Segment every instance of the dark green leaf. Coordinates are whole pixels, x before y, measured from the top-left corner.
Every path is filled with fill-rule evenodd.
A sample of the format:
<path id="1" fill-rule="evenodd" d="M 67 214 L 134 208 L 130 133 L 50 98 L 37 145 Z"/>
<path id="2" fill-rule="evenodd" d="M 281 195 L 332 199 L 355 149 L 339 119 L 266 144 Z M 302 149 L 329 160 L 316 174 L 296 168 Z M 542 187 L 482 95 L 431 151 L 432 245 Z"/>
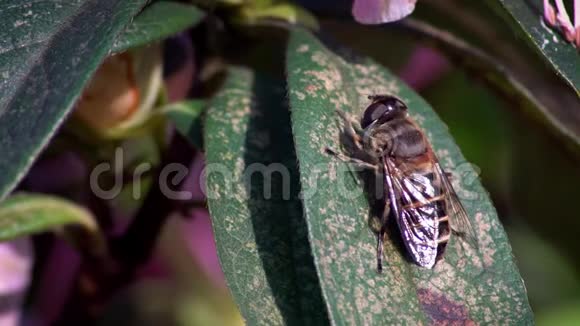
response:
<path id="1" fill-rule="evenodd" d="M 578 55 L 578 51 L 572 44 L 567 42 L 557 31 L 546 25 L 543 21 L 543 0 L 495 0 L 502 4 L 503 8 L 515 22 L 512 26 L 521 34 L 541 53 L 543 57 L 564 80 L 575 90 L 577 94 L 580 94 L 580 55 Z"/>
<path id="2" fill-rule="evenodd" d="M 326 314 L 313 265 L 300 203 L 297 198 L 298 188 L 298 177 L 290 127 L 289 114 L 286 107 L 284 86 L 274 80 L 269 80 L 246 69 L 232 68 L 222 89 L 209 104 L 204 132 L 206 155 L 207 198 L 220 260 L 231 291 L 248 325 L 315 324 L 326 324 Z"/>
<path id="3" fill-rule="evenodd" d="M 92 234 L 98 234 L 98 227 L 91 213 L 84 208 L 66 200 L 56 197 L 46 195 L 30 194 L 16 194 L 3 201 L 0 205 L 0 241 L 3 241 L 19 237 L 57 229 L 71 224 L 80 226 Z"/>
<path id="4" fill-rule="evenodd" d="M 5 0 L 0 3 L 0 74 L 2 80 L 0 88 L 0 198 L 10 191 L 26 171 L 40 151 L 46 144 L 73 104 L 87 81 L 108 52 L 115 37 L 119 32 L 145 4 L 147 0 L 82 0 L 62 2 L 50 1 L 42 1 L 30 2 L 18 0 Z"/>
<path id="5" fill-rule="evenodd" d="M 203 121 L 202 123 L 203 112 L 206 104 L 205 101 L 199 100 L 190 100 L 187 101 L 175 103 L 168 105 L 162 110 L 175 125 L 176 129 L 184 136 L 188 139 L 199 149 L 203 148 L 202 129 Z"/>
<path id="6" fill-rule="evenodd" d="M 487 194 L 480 184 L 470 164 L 465 161 L 446 128 L 427 103 L 384 68 L 370 60 L 354 56 L 342 50 L 335 52 L 301 28 L 292 32 L 288 52 L 288 83 L 293 129 L 304 197 L 303 202 L 313 254 L 324 296 L 329 307 L 330 320 L 338 324 L 419 324 L 423 323 L 530 324 L 533 318 L 527 299 L 524 284 L 513 261 L 511 248 Z M 382 275 L 376 272 L 375 250 L 376 236 L 369 226 L 370 208 L 362 187 L 358 185 L 345 164 L 324 153 L 325 145 L 340 149 L 338 120 L 334 109 L 341 109 L 358 117 L 368 104 L 367 95 L 385 93 L 398 95 L 408 104 L 411 115 L 426 132 L 444 168 L 453 173 L 457 192 L 467 210 L 478 237 L 479 250 L 474 249 L 458 237 L 452 237 L 443 259 L 432 269 L 421 268 L 406 259 L 396 227 L 391 227 L 385 243 L 385 270 Z"/>
<path id="7" fill-rule="evenodd" d="M 122 52 L 131 48 L 145 45 L 149 43 L 162 40 L 200 22 L 205 16 L 203 12 L 194 6 L 170 1 L 156 2 L 144 9 L 126 29 L 118 36 L 113 45 L 112 52 Z"/>

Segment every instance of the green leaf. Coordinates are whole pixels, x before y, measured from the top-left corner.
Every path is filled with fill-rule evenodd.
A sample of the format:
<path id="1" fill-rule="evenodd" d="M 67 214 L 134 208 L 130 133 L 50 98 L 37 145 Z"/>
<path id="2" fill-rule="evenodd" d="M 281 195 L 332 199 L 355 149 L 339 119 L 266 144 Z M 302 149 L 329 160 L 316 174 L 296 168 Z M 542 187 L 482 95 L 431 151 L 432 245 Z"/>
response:
<path id="1" fill-rule="evenodd" d="M 220 259 L 229 287 L 247 323 L 251 325 L 312 324 L 327 324 L 325 311 L 312 260 L 298 194 L 298 177 L 290 127 L 290 120 L 286 105 L 283 84 L 241 68 L 231 68 L 222 90 L 216 96 L 209 105 L 204 131 L 206 154 L 206 170 L 208 204 Z"/>
<path id="2" fill-rule="evenodd" d="M 466 163 L 458 148 L 453 142 L 446 128 L 427 103 L 385 69 L 371 60 L 355 56 L 343 50 L 334 51 L 303 29 L 296 29 L 291 33 L 287 64 L 288 86 L 294 135 L 303 191 L 303 203 L 314 260 L 331 320 L 338 324 L 438 324 L 453 323 L 498 324 L 531 324 L 533 319 L 526 295 L 525 287 L 514 263 L 510 246 L 492 205 L 470 164 Z M 358 118 L 368 103 L 368 94 L 395 94 L 407 102 L 411 115 L 426 132 L 444 168 L 454 174 L 455 188 L 469 214 L 478 238 L 479 250 L 475 250 L 458 237 L 452 237 L 444 256 L 432 269 L 421 268 L 407 260 L 396 226 L 391 227 L 385 242 L 385 271 L 379 275 L 376 270 L 376 235 L 369 226 L 369 205 L 362 187 L 356 183 L 346 164 L 326 154 L 325 147 L 341 148 L 339 137 L 339 125 L 335 109 L 342 109 Z"/>
<path id="3" fill-rule="evenodd" d="M 191 141 L 193 145 L 199 149 L 203 148 L 202 129 L 203 122 L 202 120 L 204 109 L 206 105 L 206 102 L 202 100 L 189 100 L 183 102 L 173 103 L 166 106 L 161 111 L 169 117 L 169 118 L 174 124 L 178 132 L 179 132 L 184 136 Z"/>
<path id="4" fill-rule="evenodd" d="M 71 1 L 64 3 L 52 1 L 29 2 L 17 0 L 5 0 L 0 3 L 0 73 L 2 79 L 0 86 L 0 154 L 0 199 L 4 197 L 24 174 L 60 124 L 81 92 L 84 85 L 108 52 L 115 37 L 143 6 L 147 0 L 85 0 Z"/>
<path id="5" fill-rule="evenodd" d="M 542 0 L 496 0 L 508 14 L 512 23 L 513 28 L 527 40 L 542 56 L 563 79 L 580 95 L 580 57 L 577 50 L 572 44 L 567 42 L 557 31 L 547 26 L 543 20 L 543 7 Z"/>
<path id="6" fill-rule="evenodd" d="M 113 45 L 112 52 L 116 53 L 124 51 L 131 48 L 146 45 L 149 43 L 162 40 L 200 22 L 206 16 L 203 12 L 194 6 L 186 4 L 169 1 L 156 2 L 145 8 L 125 30 L 118 36 Z"/>
<path id="7" fill-rule="evenodd" d="M 8 198 L 0 204 L 0 241 L 3 241 L 47 231 L 54 230 L 69 225 L 76 225 L 80 226 L 90 234 L 98 235 L 98 227 L 91 213 L 84 208 L 64 199 L 47 195 L 19 193 Z M 100 246 L 104 244 L 98 236 Z"/>

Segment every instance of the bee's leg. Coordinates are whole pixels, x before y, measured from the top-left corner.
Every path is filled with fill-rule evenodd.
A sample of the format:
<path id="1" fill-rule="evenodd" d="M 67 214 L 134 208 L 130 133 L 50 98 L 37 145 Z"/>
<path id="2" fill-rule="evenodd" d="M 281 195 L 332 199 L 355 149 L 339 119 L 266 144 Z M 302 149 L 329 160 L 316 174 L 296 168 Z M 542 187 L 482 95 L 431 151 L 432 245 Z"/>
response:
<path id="1" fill-rule="evenodd" d="M 357 148 L 358 151 L 363 149 L 362 143 L 362 139 L 360 135 L 364 132 L 363 131 L 358 121 L 343 111 L 338 109 L 336 111 L 339 116 L 344 122 L 344 127 L 343 131 L 347 137 L 349 137 Z"/>
<path id="2" fill-rule="evenodd" d="M 362 132 L 363 130 L 358 121 L 352 117 L 347 113 L 339 109 L 335 109 L 340 118 L 348 125 L 356 132 Z"/>
<path id="3" fill-rule="evenodd" d="M 378 170 L 378 166 L 371 164 L 356 158 L 350 157 L 340 153 L 337 151 L 329 147 L 326 147 L 325 150 L 326 153 L 334 156 L 344 162 L 351 164 L 356 167 L 363 169 L 366 169 L 376 171 Z"/>
<path id="4" fill-rule="evenodd" d="M 378 232 L 377 239 L 377 272 L 382 274 L 383 268 L 384 246 L 383 242 L 386 232 L 388 216 L 390 212 L 389 202 L 387 199 L 383 208 L 382 215 L 380 223 L 381 223 L 380 231 Z"/>
<path id="5" fill-rule="evenodd" d="M 384 251 L 383 242 L 385 234 L 385 226 L 381 226 L 381 228 L 377 236 L 377 271 L 378 273 L 382 273 L 383 269 L 383 257 Z"/>
<path id="6" fill-rule="evenodd" d="M 383 209 L 381 214 L 380 225 L 381 225 L 380 230 L 378 234 L 377 253 L 377 270 L 380 274 L 383 269 L 383 264 L 384 250 L 383 243 L 386 232 L 387 224 L 389 215 L 391 211 L 391 198 L 390 194 L 394 194 L 392 188 L 387 188 L 388 193 L 384 195 L 384 202 Z M 385 170 L 384 173 L 388 173 L 388 170 Z M 393 211 L 397 211 L 396 207 Z"/>
<path id="7" fill-rule="evenodd" d="M 361 160 L 355 158 L 349 157 L 336 151 L 329 147 L 325 148 L 326 153 L 334 156 L 342 161 L 346 162 L 351 176 L 356 185 L 360 186 L 361 182 L 356 176 L 356 171 L 352 170 L 353 166 L 360 169 L 372 170 L 376 172 L 378 168 L 377 166 L 368 163 Z"/>

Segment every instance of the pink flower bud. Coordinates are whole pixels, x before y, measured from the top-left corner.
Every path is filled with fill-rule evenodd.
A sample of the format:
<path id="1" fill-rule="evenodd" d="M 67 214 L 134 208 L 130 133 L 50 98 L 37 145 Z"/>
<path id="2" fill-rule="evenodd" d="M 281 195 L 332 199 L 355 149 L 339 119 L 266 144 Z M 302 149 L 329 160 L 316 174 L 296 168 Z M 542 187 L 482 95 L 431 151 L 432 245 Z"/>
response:
<path id="1" fill-rule="evenodd" d="M 354 17 L 357 22 L 364 24 L 378 24 L 396 21 L 404 18 L 413 12 L 417 0 L 354 0 L 352 11 Z"/>

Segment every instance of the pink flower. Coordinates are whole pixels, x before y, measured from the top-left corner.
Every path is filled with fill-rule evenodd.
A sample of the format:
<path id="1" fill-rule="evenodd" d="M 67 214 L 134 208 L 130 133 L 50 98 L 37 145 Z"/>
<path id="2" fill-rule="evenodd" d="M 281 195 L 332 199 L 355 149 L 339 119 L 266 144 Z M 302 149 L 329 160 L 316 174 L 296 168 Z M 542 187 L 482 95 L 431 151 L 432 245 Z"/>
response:
<path id="1" fill-rule="evenodd" d="M 20 322 L 21 306 L 31 281 L 31 273 L 33 261 L 33 251 L 31 243 L 28 238 L 20 238 L 12 241 L 0 243 L 0 325 L 5 326 L 17 326 Z"/>
<path id="2" fill-rule="evenodd" d="M 396 21 L 404 18 L 413 12 L 417 0 L 354 0 L 352 11 L 354 17 L 357 22 L 364 24 L 378 24 Z"/>
<path id="3" fill-rule="evenodd" d="M 580 49 L 580 0 L 574 0 L 574 25 L 570 18 L 562 0 L 555 0 L 556 7 L 555 9 L 549 0 L 543 0 L 544 14 L 544 19 L 549 26 L 560 30 L 566 40 Z"/>
<path id="4" fill-rule="evenodd" d="M 444 56 L 432 48 L 421 46 L 417 46 L 408 59 L 406 64 L 402 66 L 398 73 L 401 78 L 410 86 L 416 90 L 420 91 L 425 89 L 432 85 L 444 76 L 450 69 L 451 65 Z"/>

